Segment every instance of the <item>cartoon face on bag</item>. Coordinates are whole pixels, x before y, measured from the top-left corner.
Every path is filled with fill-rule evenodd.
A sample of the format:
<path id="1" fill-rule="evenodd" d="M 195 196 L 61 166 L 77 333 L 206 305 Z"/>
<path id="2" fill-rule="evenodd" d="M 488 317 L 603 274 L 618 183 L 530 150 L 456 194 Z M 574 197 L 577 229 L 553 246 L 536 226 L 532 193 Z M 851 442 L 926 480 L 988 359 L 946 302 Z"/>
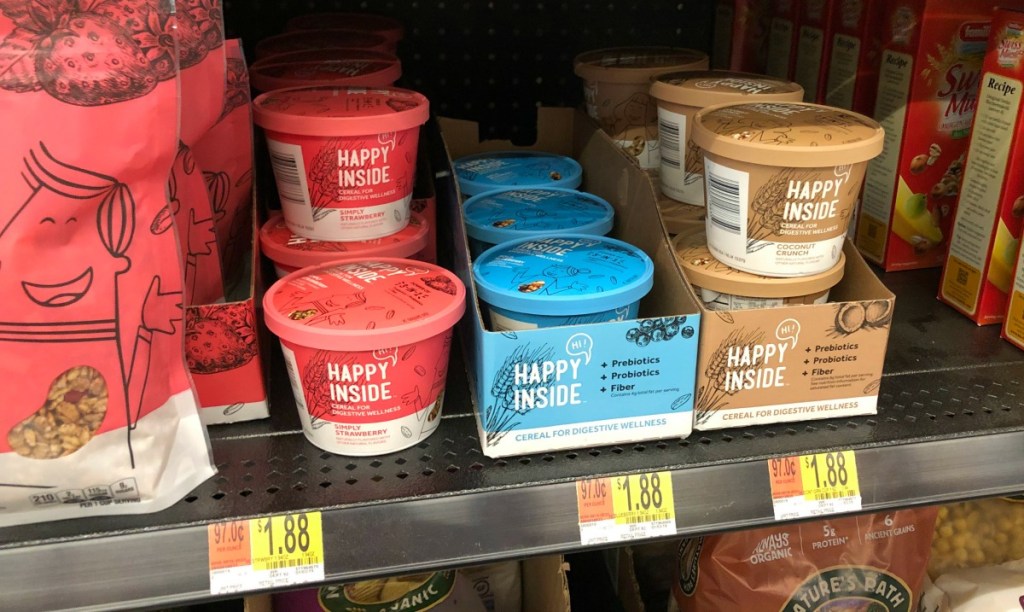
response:
<path id="1" fill-rule="evenodd" d="M 130 269 L 131 261 L 125 256 L 134 223 L 134 204 L 129 188 L 109 177 L 65 165 L 50 156 L 48 149 L 43 147 L 26 155 L 23 177 L 31 190 L 31 195 L 10 219 L 0 219 L 0 241 L 17 240 L 17 248 L 5 249 L 0 262 L 0 320 L 61 320 L 113 318 L 115 314 L 116 277 Z M 47 267 L 37 265 L 41 257 L 49 261 Z"/>

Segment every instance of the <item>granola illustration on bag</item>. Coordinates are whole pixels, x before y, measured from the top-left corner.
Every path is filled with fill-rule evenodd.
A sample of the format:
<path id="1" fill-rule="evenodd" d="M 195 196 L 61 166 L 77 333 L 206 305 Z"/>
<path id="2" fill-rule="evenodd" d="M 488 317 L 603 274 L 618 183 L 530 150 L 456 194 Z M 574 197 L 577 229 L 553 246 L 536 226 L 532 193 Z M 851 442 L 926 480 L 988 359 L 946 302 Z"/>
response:
<path id="1" fill-rule="evenodd" d="M 18 128 L 7 133 L 0 155 L 0 307 L 0 379 L 7 382 L 0 423 L 0 525 L 108 514 L 154 512 L 174 503 L 215 472 L 182 355 L 182 278 L 176 233 L 165 229 L 171 214 L 165 185 L 177 152 L 177 65 L 174 39 L 162 35 L 161 28 L 174 29 L 170 0 L 0 0 L 0 117 L 16 118 Z"/>

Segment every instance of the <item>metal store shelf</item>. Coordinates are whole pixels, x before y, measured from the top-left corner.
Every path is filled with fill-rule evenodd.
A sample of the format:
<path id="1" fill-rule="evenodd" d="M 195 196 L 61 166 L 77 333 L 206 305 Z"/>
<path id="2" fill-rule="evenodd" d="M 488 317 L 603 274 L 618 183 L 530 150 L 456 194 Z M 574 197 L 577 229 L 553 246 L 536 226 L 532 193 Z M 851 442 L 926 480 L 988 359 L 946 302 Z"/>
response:
<path id="1" fill-rule="evenodd" d="M 77 606 L 96 609 L 163 604 L 208 598 L 206 524 L 217 521 L 309 509 L 323 510 L 327 578 L 336 581 L 579 549 L 574 481 L 580 477 L 664 469 L 672 470 L 679 534 L 700 534 L 773 522 L 765 457 L 841 447 L 856 449 L 865 509 L 874 510 L 1024 491 L 1024 355 L 999 339 L 996 327 L 979 328 L 934 300 L 937 270 L 889 275 L 883 278 L 898 296 L 878 416 L 693 434 L 692 438 L 495 460 L 480 454 L 461 362 L 452 365 L 447 416 L 433 437 L 411 449 L 385 457 L 353 459 L 320 452 L 302 437 L 286 380 L 272 379 L 274 417 L 266 422 L 214 427 L 213 448 L 220 473 L 172 508 L 159 514 L 61 522 L 0 529 L 0 608 L 22 610 Z"/>

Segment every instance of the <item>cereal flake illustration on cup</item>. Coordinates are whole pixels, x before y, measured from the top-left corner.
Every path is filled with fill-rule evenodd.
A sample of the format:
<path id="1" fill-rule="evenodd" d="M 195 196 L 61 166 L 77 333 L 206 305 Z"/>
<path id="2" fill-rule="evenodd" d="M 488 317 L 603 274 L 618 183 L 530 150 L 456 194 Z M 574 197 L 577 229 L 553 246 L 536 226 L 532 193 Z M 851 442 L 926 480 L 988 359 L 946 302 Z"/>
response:
<path id="1" fill-rule="evenodd" d="M 135 233 L 135 202 L 129 186 L 114 178 L 59 161 L 42 142 L 26 156 L 22 177 L 31 189 L 30 196 L 0 228 L 0 240 L 12 236 L 30 248 L 9 251 L 0 270 L 0 289 L 5 298 L 0 304 L 0 346 L 11 353 L 33 354 L 33 362 L 50 364 L 51 369 L 9 388 L 9 409 L 0 415 L 0 445 L 7 444 L 15 453 L 31 459 L 56 459 L 76 452 L 105 430 L 125 427 L 127 455 L 135 467 L 132 434 L 146 395 L 153 335 L 158 333 L 173 334 L 180 319 L 182 295 L 180 291 L 163 292 L 161 277 L 153 276 L 147 283 L 127 284 L 121 278 L 133 265 L 127 254 Z M 125 303 L 141 303 L 141 322 L 137 329 L 122 329 L 121 313 Z M 41 271 L 33 263 L 45 252 L 52 261 L 47 277 L 21 278 L 19 271 Z M 94 225 L 95 231 L 78 230 L 82 222 Z M 110 411 L 124 409 L 124 414 L 115 418 Z"/>
<path id="2" fill-rule="evenodd" d="M 349 258 L 296 271 L 275 283 L 263 298 L 269 329 L 279 337 L 306 437 L 314 444 L 330 452 L 358 456 L 383 454 L 412 446 L 432 433 L 438 427 L 451 344 L 452 329 L 465 310 L 465 289 L 454 274 L 432 264 L 398 258 Z"/>

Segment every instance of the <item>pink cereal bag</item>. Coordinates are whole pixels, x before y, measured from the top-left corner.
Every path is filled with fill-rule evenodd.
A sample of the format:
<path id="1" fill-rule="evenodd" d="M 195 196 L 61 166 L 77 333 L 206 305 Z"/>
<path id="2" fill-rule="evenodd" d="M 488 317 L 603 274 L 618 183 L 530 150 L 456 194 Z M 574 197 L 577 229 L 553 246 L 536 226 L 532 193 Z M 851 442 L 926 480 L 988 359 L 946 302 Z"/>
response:
<path id="1" fill-rule="evenodd" d="M 175 232 L 166 230 L 171 215 L 165 185 L 177 152 L 177 65 L 173 39 L 160 35 L 174 26 L 170 4 L 151 0 L 0 0 L 0 117 L 16 121 L 18 129 L 6 131 L 0 154 L 0 293 L 0 376 L 6 391 L 0 409 L 0 525 L 100 515 L 154 512 L 169 506 L 214 473 L 208 445 L 182 355 L 182 274 Z"/>

